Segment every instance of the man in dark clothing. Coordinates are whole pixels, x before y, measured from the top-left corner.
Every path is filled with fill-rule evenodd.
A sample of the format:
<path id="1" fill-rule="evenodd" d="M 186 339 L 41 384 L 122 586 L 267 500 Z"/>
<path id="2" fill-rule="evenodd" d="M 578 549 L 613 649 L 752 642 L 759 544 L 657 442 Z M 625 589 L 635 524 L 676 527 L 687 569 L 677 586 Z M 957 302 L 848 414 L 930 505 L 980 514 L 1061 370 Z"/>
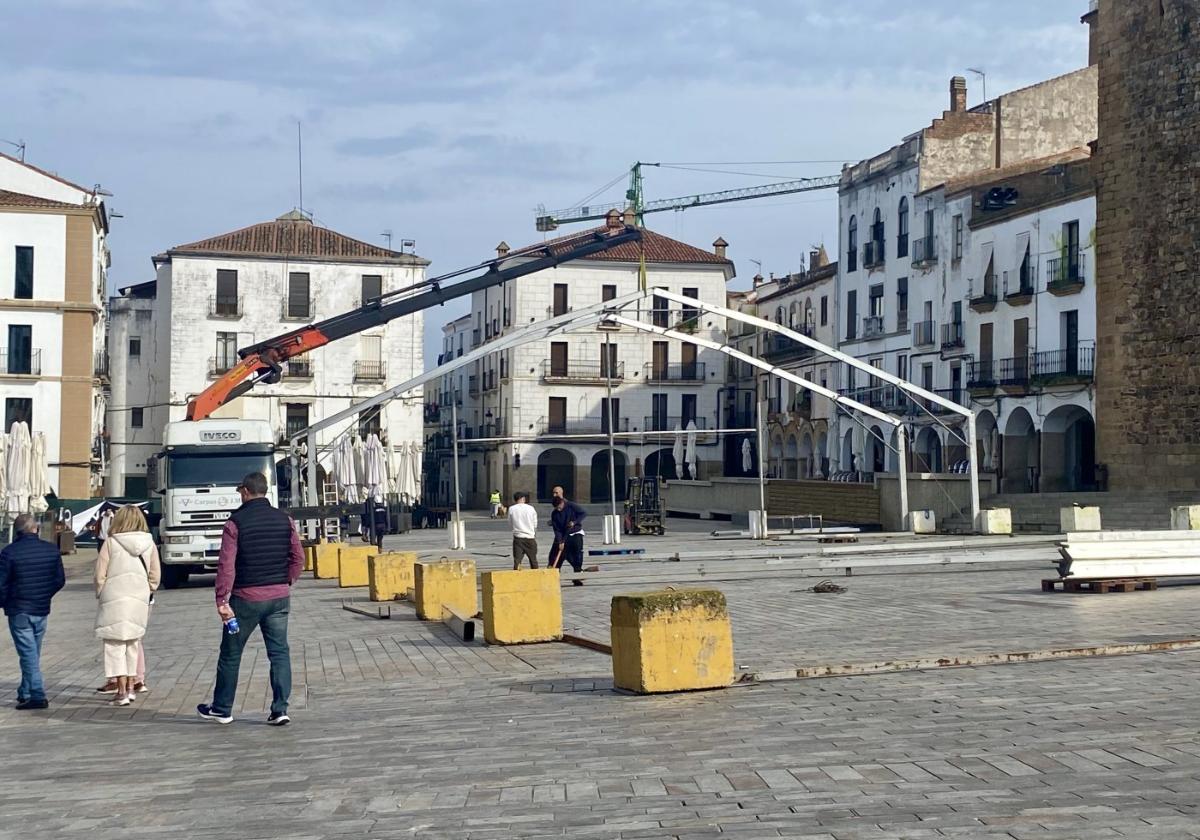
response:
<path id="1" fill-rule="evenodd" d="M 553 510 L 551 516 L 551 522 L 555 537 L 552 560 L 552 567 L 561 568 L 564 561 L 569 562 L 577 574 L 582 572 L 583 564 L 583 538 L 585 534 L 582 525 L 587 514 L 580 506 L 566 499 L 562 486 L 555 486 L 552 491 Z M 572 581 L 575 586 L 581 586 L 583 582 L 577 578 Z"/>
<path id="2" fill-rule="evenodd" d="M 273 698 L 268 724 L 282 727 L 291 721 L 287 713 L 291 684 L 291 665 L 287 633 L 290 604 L 290 586 L 296 582 L 303 568 L 304 559 L 298 533 L 290 517 L 272 506 L 266 496 L 269 484 L 262 473 L 250 473 L 237 488 L 243 503 L 225 524 L 219 556 L 216 586 L 216 608 L 223 623 L 237 618 L 238 631 L 231 633 L 227 625 L 221 642 L 213 701 L 196 707 L 200 718 L 224 724 L 231 723 L 241 658 L 244 647 L 256 627 L 260 627 L 270 664 L 270 681 Z"/>
<path id="3" fill-rule="evenodd" d="M 16 709 L 21 710 L 47 709 L 48 705 L 40 665 L 40 652 L 53 596 L 65 586 L 65 573 L 60 553 L 56 546 L 37 537 L 37 520 L 30 514 L 20 514 L 14 522 L 15 541 L 0 552 L 0 604 L 6 613 L 10 631 L 19 660 L 21 672 Z"/>

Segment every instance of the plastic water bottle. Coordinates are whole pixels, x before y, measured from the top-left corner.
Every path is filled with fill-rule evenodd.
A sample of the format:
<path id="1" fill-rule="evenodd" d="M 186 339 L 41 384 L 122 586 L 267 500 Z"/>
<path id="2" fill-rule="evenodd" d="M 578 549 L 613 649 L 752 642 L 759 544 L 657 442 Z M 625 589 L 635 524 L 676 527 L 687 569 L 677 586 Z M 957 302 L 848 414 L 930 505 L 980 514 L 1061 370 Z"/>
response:
<path id="1" fill-rule="evenodd" d="M 240 631 L 240 626 L 236 617 L 236 615 L 224 622 L 226 633 L 230 635 L 237 635 Z"/>

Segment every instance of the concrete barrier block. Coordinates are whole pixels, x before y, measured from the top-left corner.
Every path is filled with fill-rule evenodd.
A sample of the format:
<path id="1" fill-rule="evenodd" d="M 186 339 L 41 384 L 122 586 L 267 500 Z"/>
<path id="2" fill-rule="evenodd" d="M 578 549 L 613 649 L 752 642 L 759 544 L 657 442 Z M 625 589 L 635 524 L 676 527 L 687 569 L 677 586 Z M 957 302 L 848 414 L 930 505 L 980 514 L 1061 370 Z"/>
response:
<path id="1" fill-rule="evenodd" d="M 323 543 L 314 546 L 313 572 L 315 579 L 331 579 L 338 578 L 339 572 L 338 552 L 341 544 L 337 543 Z"/>
<path id="2" fill-rule="evenodd" d="M 612 660 L 615 687 L 641 693 L 662 693 L 729 686 L 733 682 L 734 668 L 731 628 L 724 594 L 714 590 L 673 590 L 614 596 L 611 605 Z"/>
<path id="3" fill-rule="evenodd" d="M 317 545 L 312 545 L 304 546 L 304 562 L 303 571 L 308 572 L 313 571 L 315 563 L 315 556 Z"/>
<path id="4" fill-rule="evenodd" d="M 984 535 L 1012 535 L 1012 527 L 1011 510 L 1008 508 L 982 509 L 979 514 L 980 520 L 978 530 Z"/>
<path id="5" fill-rule="evenodd" d="M 374 545 L 352 544 L 342 544 L 339 549 L 338 568 L 339 587 L 354 587 L 367 586 L 369 581 L 368 568 L 368 561 L 370 557 L 378 554 L 378 549 Z"/>
<path id="6" fill-rule="evenodd" d="M 912 533 L 919 534 L 931 534 L 936 533 L 936 519 L 934 511 L 930 510 L 920 510 L 918 511 L 911 511 L 909 515 L 909 529 Z"/>
<path id="7" fill-rule="evenodd" d="M 432 563 L 415 563 L 414 568 L 414 585 L 417 614 L 421 619 L 437 621 L 442 620 L 442 606 L 450 607 L 466 617 L 476 615 L 478 603 L 474 561 L 470 560 L 444 560 Z"/>
<path id="8" fill-rule="evenodd" d="M 490 644 L 516 644 L 559 640 L 563 635 L 562 594 L 559 570 L 548 569 L 485 572 L 481 575 L 484 630 L 485 640 Z"/>
<path id="9" fill-rule="evenodd" d="M 391 552 L 371 556 L 368 561 L 368 575 L 369 597 L 371 601 L 390 601 L 405 597 L 409 589 L 414 588 L 414 566 L 418 556 L 412 552 Z"/>
<path id="10" fill-rule="evenodd" d="M 1190 505 L 1188 506 L 1180 506 L 1171 508 L 1171 530 L 1200 530 L 1200 505 Z"/>
<path id="11" fill-rule="evenodd" d="M 1063 533 L 1067 533 L 1102 530 L 1101 521 L 1101 512 L 1098 506 L 1074 506 L 1060 508 L 1060 527 Z"/>

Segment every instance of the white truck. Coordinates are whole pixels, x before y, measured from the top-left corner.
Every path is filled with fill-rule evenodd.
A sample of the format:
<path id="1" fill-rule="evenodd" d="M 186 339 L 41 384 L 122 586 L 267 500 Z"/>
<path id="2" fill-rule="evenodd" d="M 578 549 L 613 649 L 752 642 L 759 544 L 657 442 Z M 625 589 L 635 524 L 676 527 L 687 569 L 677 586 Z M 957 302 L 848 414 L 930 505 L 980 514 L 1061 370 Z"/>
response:
<path id="1" fill-rule="evenodd" d="M 274 436 L 267 421 L 230 419 L 168 422 L 164 435 L 164 448 L 148 466 L 151 488 L 162 496 L 159 536 L 163 587 L 172 589 L 186 582 L 190 574 L 216 571 L 223 524 L 242 503 L 236 488 L 247 473 L 260 472 L 267 478 L 270 503 L 278 505 Z"/>

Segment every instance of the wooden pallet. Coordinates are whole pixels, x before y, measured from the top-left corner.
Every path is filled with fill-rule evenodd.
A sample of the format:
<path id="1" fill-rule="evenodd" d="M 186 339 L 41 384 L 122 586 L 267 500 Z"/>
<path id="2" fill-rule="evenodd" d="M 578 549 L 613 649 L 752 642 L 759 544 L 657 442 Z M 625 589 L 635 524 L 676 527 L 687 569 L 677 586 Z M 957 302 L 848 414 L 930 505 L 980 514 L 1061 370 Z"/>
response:
<path id="1" fill-rule="evenodd" d="M 1096 593 L 1119 592 L 1131 592 L 1137 590 L 1149 591 L 1157 589 L 1157 579 L 1153 578 L 1093 579 L 1054 578 L 1042 580 L 1042 591 L 1048 592 L 1055 591 L 1057 585 L 1061 584 L 1063 592 L 1092 592 Z"/>

